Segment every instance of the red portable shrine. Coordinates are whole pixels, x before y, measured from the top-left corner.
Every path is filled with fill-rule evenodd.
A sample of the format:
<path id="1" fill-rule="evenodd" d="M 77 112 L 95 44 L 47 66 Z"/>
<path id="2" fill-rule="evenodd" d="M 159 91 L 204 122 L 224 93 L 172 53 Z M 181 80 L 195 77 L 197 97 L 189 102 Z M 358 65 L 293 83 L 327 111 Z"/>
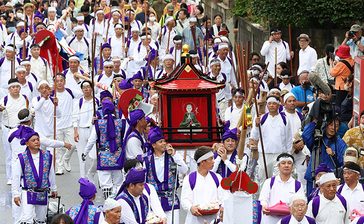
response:
<path id="1" fill-rule="evenodd" d="M 159 92 L 160 98 L 159 105 L 161 127 L 163 130 L 167 141 L 177 147 L 194 147 L 204 145 L 211 145 L 215 142 L 220 141 L 221 135 L 216 108 L 216 93 L 222 88 L 224 88 L 225 84 L 213 81 L 209 79 L 202 73 L 194 67 L 187 55 L 187 57 L 181 60 L 186 62 L 177 68 L 165 79 L 157 81 L 154 86 Z"/>
<path id="2" fill-rule="evenodd" d="M 364 109 L 364 60 L 364 56 L 360 56 L 362 57 L 355 57 L 354 76 L 354 83 L 353 88 L 354 86 L 353 93 L 353 107 L 354 125 L 356 126 L 360 124 L 360 114 Z"/>

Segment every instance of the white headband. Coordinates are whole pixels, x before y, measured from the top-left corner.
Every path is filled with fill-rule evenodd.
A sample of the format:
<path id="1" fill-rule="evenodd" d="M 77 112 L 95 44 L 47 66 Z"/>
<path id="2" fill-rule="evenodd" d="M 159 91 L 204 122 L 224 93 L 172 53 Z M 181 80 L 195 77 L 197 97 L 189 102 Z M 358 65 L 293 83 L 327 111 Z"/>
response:
<path id="1" fill-rule="evenodd" d="M 279 104 L 280 102 L 274 97 L 270 97 L 267 99 L 267 103 L 272 103 L 270 102 L 277 103 Z"/>
<path id="2" fill-rule="evenodd" d="M 96 16 L 98 14 L 103 14 L 104 11 L 100 9 L 99 8 L 96 12 Z"/>
<path id="3" fill-rule="evenodd" d="M 210 62 L 210 67 L 216 64 L 220 64 L 222 63 L 218 60 L 214 60 Z"/>
<path id="4" fill-rule="evenodd" d="M 9 45 L 5 47 L 5 50 L 11 51 L 15 51 L 15 48 L 13 46 L 9 46 Z"/>
<path id="5" fill-rule="evenodd" d="M 193 58 L 199 57 L 199 55 L 197 54 L 190 54 L 190 57 Z"/>
<path id="6" fill-rule="evenodd" d="M 20 65 L 31 65 L 30 61 L 28 60 L 23 60 L 25 61 L 21 61 Z"/>
<path id="7" fill-rule="evenodd" d="M 280 163 L 284 161 L 291 161 L 293 164 L 293 159 L 291 157 L 287 156 L 288 157 L 283 156 L 279 158 L 278 163 Z"/>
<path id="8" fill-rule="evenodd" d="M 361 173 L 357 171 L 346 167 L 345 166 L 343 170 L 345 171 L 345 170 L 354 172 L 358 174 L 359 174 Z"/>
<path id="9" fill-rule="evenodd" d="M 203 161 L 208 159 L 214 156 L 213 152 L 211 151 L 209 151 L 209 152 L 200 157 L 197 161 L 197 165 L 198 164 Z"/>
<path id="10" fill-rule="evenodd" d="M 321 176 L 319 180 L 319 184 L 321 185 L 327 182 L 332 181 L 336 181 L 337 179 L 334 173 L 330 172 L 332 173 L 326 173 Z"/>
<path id="11" fill-rule="evenodd" d="M 17 27 L 25 26 L 25 23 L 21 21 L 22 22 L 17 23 L 16 26 Z"/>
<path id="12" fill-rule="evenodd" d="M 26 117 L 18 121 L 21 123 L 23 123 L 31 120 L 32 116 L 30 112 L 29 111 L 29 115 Z"/>
<path id="13" fill-rule="evenodd" d="M 108 60 L 104 62 L 104 66 L 113 66 L 114 65 L 113 61 Z"/>
<path id="14" fill-rule="evenodd" d="M 293 93 L 290 92 L 284 95 L 284 104 L 286 102 L 289 97 L 294 97 L 296 100 L 296 98 Z"/>
<path id="15" fill-rule="evenodd" d="M 107 198 L 104 203 L 103 210 L 105 212 L 107 211 L 121 206 L 116 200 L 111 198 Z"/>
<path id="16" fill-rule="evenodd" d="M 114 29 L 120 28 L 123 29 L 122 24 L 116 24 L 114 27 Z"/>
<path id="17" fill-rule="evenodd" d="M 177 44 L 180 43 L 182 43 L 182 40 L 174 40 L 173 42 Z"/>
<path id="18" fill-rule="evenodd" d="M 141 40 L 144 40 L 148 38 L 149 39 L 151 39 L 151 35 L 143 35 L 145 36 L 141 36 Z"/>
<path id="19" fill-rule="evenodd" d="M 18 66 L 16 69 L 15 73 L 16 71 L 16 73 L 21 72 L 26 72 L 26 70 L 24 66 Z"/>
<path id="20" fill-rule="evenodd" d="M 74 27 L 73 30 L 74 32 L 79 31 L 84 31 L 84 27 L 80 25 L 78 25 Z"/>
<path id="21" fill-rule="evenodd" d="M 71 60 L 75 60 L 79 62 L 80 62 L 80 58 L 74 55 L 70 57 L 69 58 L 69 62 Z"/>
<path id="22" fill-rule="evenodd" d="M 38 85 L 38 89 L 39 89 L 41 85 L 45 84 L 49 87 L 50 87 L 49 83 L 45 80 L 41 80 Z"/>
<path id="23" fill-rule="evenodd" d="M 15 82 L 8 84 L 8 88 L 15 86 L 20 86 L 21 87 L 20 83 L 18 82 Z"/>
<path id="24" fill-rule="evenodd" d="M 84 21 L 84 16 L 78 16 L 75 18 L 79 21 Z"/>
<path id="25" fill-rule="evenodd" d="M 229 48 L 228 44 L 226 43 L 220 43 L 218 46 L 218 50 L 225 49 L 225 48 Z"/>
<path id="26" fill-rule="evenodd" d="M 163 57 L 163 61 L 170 59 L 174 60 L 174 59 L 173 55 L 170 54 L 166 54 L 164 58 Z"/>

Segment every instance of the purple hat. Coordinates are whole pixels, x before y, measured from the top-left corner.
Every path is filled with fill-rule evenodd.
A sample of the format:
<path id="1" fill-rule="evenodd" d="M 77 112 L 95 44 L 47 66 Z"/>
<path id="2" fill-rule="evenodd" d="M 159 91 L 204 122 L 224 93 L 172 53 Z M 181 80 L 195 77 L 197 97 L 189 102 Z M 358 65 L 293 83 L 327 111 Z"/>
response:
<path id="1" fill-rule="evenodd" d="M 80 190 L 79 195 L 84 199 L 92 199 L 95 194 L 97 193 L 96 186 L 86 178 L 80 178 L 78 182 L 80 183 Z"/>
<path id="2" fill-rule="evenodd" d="M 112 94 L 107 90 L 105 90 L 101 92 L 100 95 L 100 99 L 102 102 L 103 98 L 108 97 L 113 98 Z"/>
<path id="3" fill-rule="evenodd" d="M 19 125 L 17 130 L 15 131 L 9 136 L 8 141 L 11 143 L 14 138 L 22 139 L 30 133 L 34 132 L 34 130 L 30 127 L 22 125 Z"/>
<path id="4" fill-rule="evenodd" d="M 44 18 L 43 14 L 38 11 L 36 11 L 34 15 L 34 17 L 40 18 L 42 21 Z"/>
<path id="5" fill-rule="evenodd" d="M 24 136 L 24 137 L 20 142 L 21 145 L 25 145 L 29 140 L 32 136 L 37 135 L 39 138 L 39 134 L 33 130 L 30 131 L 29 129 L 29 133 L 28 131 Z"/>
<path id="6" fill-rule="evenodd" d="M 132 80 L 138 79 L 143 80 L 143 77 L 141 71 L 139 71 L 133 75 Z"/>
<path id="7" fill-rule="evenodd" d="M 145 117 L 145 112 L 144 114 L 143 110 L 139 109 L 134 109 L 136 110 L 131 111 L 129 114 L 130 125 L 134 127 L 137 123 L 140 120 Z"/>
<path id="8" fill-rule="evenodd" d="M 109 144 L 110 152 L 113 153 L 117 150 L 116 139 L 116 135 L 114 119 L 113 114 L 115 110 L 115 108 L 114 103 L 107 99 L 102 102 L 102 111 L 104 115 L 104 116 L 107 120 L 107 127 L 106 125 L 107 131 L 107 140 Z"/>
<path id="9" fill-rule="evenodd" d="M 74 219 L 74 222 L 77 223 L 83 224 L 87 224 L 88 214 L 88 206 L 93 204 L 91 200 L 95 195 L 97 192 L 95 185 L 87 179 L 85 178 L 80 178 L 79 180 L 80 186 L 80 190 L 79 194 L 83 199 L 78 213 Z"/>
<path id="10" fill-rule="evenodd" d="M 133 86 L 131 82 L 130 83 L 130 79 L 125 79 L 123 80 L 119 83 L 119 87 L 121 90 L 125 90 L 133 88 Z"/>
<path id="11" fill-rule="evenodd" d="M 151 48 L 151 50 L 148 56 L 148 60 L 149 62 L 153 60 L 158 57 L 158 51 L 154 50 L 156 49 Z"/>
<path id="12" fill-rule="evenodd" d="M 102 50 L 106 48 L 110 48 L 111 50 L 111 45 L 108 43 L 104 43 L 101 48 Z"/>
<path id="13" fill-rule="evenodd" d="M 137 183 L 144 183 L 146 179 L 146 171 L 145 169 L 137 168 L 131 168 L 127 174 L 125 179 L 124 184 L 125 186 L 132 183 L 134 184 Z"/>
<path id="14" fill-rule="evenodd" d="M 238 140 L 237 135 L 237 128 L 233 128 L 235 129 L 228 130 L 223 134 L 222 139 L 224 141 L 229 138 L 231 138 L 235 140 Z"/>
<path id="15" fill-rule="evenodd" d="M 148 134 L 148 140 L 150 144 L 153 144 L 158 141 L 162 139 L 164 139 L 163 132 L 159 127 L 154 127 L 152 128 L 151 128 Z"/>
<path id="16" fill-rule="evenodd" d="M 316 175 L 321 172 L 327 172 L 325 173 L 332 172 L 332 170 L 324 163 L 322 163 L 316 168 L 315 172 L 315 176 Z"/>

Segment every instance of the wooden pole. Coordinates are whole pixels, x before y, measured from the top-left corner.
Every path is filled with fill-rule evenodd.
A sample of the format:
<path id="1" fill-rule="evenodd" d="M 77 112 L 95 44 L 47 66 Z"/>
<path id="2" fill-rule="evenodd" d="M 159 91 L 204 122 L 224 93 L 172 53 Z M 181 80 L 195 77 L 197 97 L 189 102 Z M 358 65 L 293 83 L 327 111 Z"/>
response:
<path id="1" fill-rule="evenodd" d="M 91 80 L 92 86 L 93 92 L 92 90 L 93 102 L 93 116 L 96 117 L 96 105 L 95 88 L 95 83 L 94 76 L 95 78 L 95 73 L 94 69 L 91 69 Z M 92 58 L 95 58 L 96 44 L 96 36 L 97 35 L 93 34 L 92 47 L 92 53 L 91 51 Z M 95 61 L 96 60 L 92 60 L 91 66 L 94 67 Z M 100 55 L 100 63 L 101 61 L 102 55 Z"/>
<path id="2" fill-rule="evenodd" d="M 275 58 L 274 64 L 275 62 L 274 67 L 274 86 L 277 87 L 277 75 L 276 71 L 277 63 L 277 47 L 275 47 L 275 56 L 274 54 Z"/>
<path id="3" fill-rule="evenodd" d="M 289 41 L 289 48 L 291 52 L 292 50 L 292 35 L 291 24 L 288 25 Z M 293 58 L 290 58 L 290 71 L 292 75 L 293 73 Z"/>

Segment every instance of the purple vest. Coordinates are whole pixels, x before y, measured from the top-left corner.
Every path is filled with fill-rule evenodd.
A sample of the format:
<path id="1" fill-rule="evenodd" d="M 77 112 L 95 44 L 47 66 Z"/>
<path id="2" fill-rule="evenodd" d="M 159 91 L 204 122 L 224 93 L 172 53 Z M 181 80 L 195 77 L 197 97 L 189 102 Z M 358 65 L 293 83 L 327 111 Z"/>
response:
<path id="1" fill-rule="evenodd" d="M 100 212 L 98 212 L 98 206 L 93 205 L 89 205 L 88 208 L 88 215 L 87 224 L 92 224 L 97 223 L 99 222 Z M 69 209 L 66 213 L 67 214 L 74 220 L 79 212 L 81 207 L 81 205 L 77 205 L 79 206 L 74 206 Z"/>
<path id="2" fill-rule="evenodd" d="M 109 143 L 107 140 L 107 119 L 99 119 L 95 124 L 96 132 L 98 137 L 97 144 L 97 170 L 120 170 L 122 167 L 118 160 L 121 154 L 122 148 L 122 140 L 125 132 L 126 122 L 124 119 L 115 119 L 116 143 L 117 149 L 113 154 L 109 148 Z"/>
<path id="3" fill-rule="evenodd" d="M 168 211 L 172 210 L 173 198 L 173 193 L 174 185 L 177 181 L 177 188 L 178 186 L 178 178 L 176 178 L 177 167 L 173 164 L 175 164 L 173 158 L 169 154 L 165 153 L 164 158 L 165 159 L 164 164 L 164 179 L 162 182 L 158 179 L 155 166 L 154 153 L 145 158 L 145 161 L 147 172 L 146 182 L 153 185 L 156 190 L 162 206 L 164 211 Z M 179 209 L 180 207 L 179 198 L 178 200 L 177 192 L 175 192 L 175 200 L 174 209 Z"/>
<path id="4" fill-rule="evenodd" d="M 280 223 L 283 224 L 289 224 L 290 220 L 292 215 L 288 215 L 290 216 L 287 216 L 283 218 L 282 218 Z M 306 216 L 305 216 L 309 224 L 316 224 L 315 220 L 313 218 Z"/>
<path id="5" fill-rule="evenodd" d="M 23 189 L 27 190 L 27 203 L 37 205 L 47 205 L 48 197 L 49 185 L 50 187 L 49 180 L 49 173 L 51 168 L 52 160 L 52 156 L 49 151 L 45 150 L 40 150 L 39 164 L 34 164 L 34 162 L 29 149 L 27 148 L 24 152 L 19 154 L 18 157 L 21 165 L 22 171 L 22 177 L 24 181 Z M 39 174 L 34 166 L 38 165 Z"/>
<path id="6" fill-rule="evenodd" d="M 144 223 L 145 223 L 148 212 L 149 205 L 147 196 L 143 194 L 139 199 L 140 203 L 141 211 L 142 214 L 141 215 L 142 220 L 140 220 L 140 217 L 138 209 L 136 204 L 133 198 L 126 189 L 115 199 L 117 200 L 121 199 L 125 200 L 132 209 L 135 217 L 135 219 L 139 224 Z"/>
<path id="7" fill-rule="evenodd" d="M 364 224 L 364 216 L 363 216 L 359 218 L 357 222 L 357 224 Z"/>

